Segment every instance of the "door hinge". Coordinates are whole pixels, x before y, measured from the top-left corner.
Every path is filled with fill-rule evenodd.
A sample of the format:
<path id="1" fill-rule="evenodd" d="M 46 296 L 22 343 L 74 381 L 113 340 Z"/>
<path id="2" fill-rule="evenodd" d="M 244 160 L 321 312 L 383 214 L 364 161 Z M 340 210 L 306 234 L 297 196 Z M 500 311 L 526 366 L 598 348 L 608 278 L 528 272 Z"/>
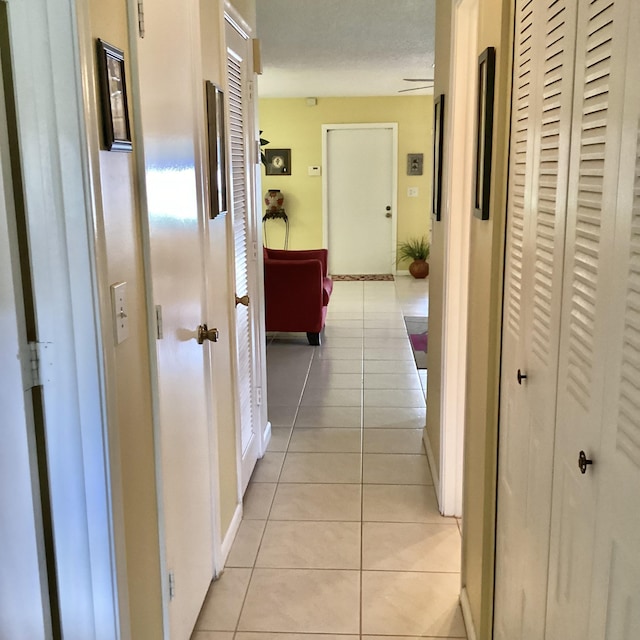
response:
<path id="1" fill-rule="evenodd" d="M 254 84 L 252 80 L 247 82 L 248 93 L 248 97 L 249 101 L 252 101 L 253 99 Z"/>
<path id="2" fill-rule="evenodd" d="M 175 597 L 175 576 L 173 572 L 169 572 L 168 576 L 169 588 L 169 600 L 173 600 Z"/>
<path id="3" fill-rule="evenodd" d="M 156 336 L 158 340 L 163 339 L 163 326 L 162 309 L 162 305 L 155 305 L 156 323 Z"/>
<path id="4" fill-rule="evenodd" d="M 251 255 L 253 262 L 257 261 L 258 251 L 258 245 L 256 241 L 253 241 L 251 245 L 251 249 L 252 253 Z"/>
<path id="5" fill-rule="evenodd" d="M 257 387 L 256 390 L 256 405 L 259 406 L 262 404 L 262 389 L 261 387 Z"/>
<path id="6" fill-rule="evenodd" d="M 258 165 L 261 163 L 261 159 L 262 157 L 261 153 L 260 141 L 256 139 L 255 144 L 255 164 Z"/>
<path id="7" fill-rule="evenodd" d="M 138 0 L 137 3 L 138 21 L 139 37 L 144 39 L 145 35 L 144 7 L 142 0 Z"/>
<path id="8" fill-rule="evenodd" d="M 28 373 L 27 388 L 30 389 L 40 385 L 40 345 L 36 342 L 28 342 L 29 354 L 29 362 Z"/>

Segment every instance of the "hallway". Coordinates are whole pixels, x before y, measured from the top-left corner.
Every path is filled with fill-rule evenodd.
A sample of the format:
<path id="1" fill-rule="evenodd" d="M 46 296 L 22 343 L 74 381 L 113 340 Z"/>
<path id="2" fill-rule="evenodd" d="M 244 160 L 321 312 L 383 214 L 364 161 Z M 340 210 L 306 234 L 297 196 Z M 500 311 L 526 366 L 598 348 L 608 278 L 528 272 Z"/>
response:
<path id="1" fill-rule="evenodd" d="M 269 451 L 256 467 L 245 496 L 244 517 L 221 579 L 211 587 L 192 640 L 287 640 L 343 638 L 466 638 L 458 601 L 460 582 L 460 523 L 439 515 L 422 439 L 425 406 L 426 370 L 417 372 L 402 316 L 428 316 L 428 283 L 401 276 L 394 282 L 336 282 L 329 308 L 323 345 L 312 349 L 303 335 L 270 335 L 267 347 L 269 416 L 273 429 Z"/>

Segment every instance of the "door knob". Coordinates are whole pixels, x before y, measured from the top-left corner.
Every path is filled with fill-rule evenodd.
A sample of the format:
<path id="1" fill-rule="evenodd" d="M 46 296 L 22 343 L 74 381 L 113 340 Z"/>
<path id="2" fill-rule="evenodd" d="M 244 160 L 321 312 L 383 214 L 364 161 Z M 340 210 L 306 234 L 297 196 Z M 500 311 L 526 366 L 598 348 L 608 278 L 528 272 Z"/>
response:
<path id="1" fill-rule="evenodd" d="M 249 296 L 247 295 L 241 296 L 243 297 L 238 297 L 236 293 L 235 298 L 235 305 L 236 307 L 239 303 L 245 306 L 249 306 L 250 300 Z"/>
<path id="2" fill-rule="evenodd" d="M 217 342 L 219 337 L 219 331 L 215 328 L 208 329 L 207 324 L 202 324 L 198 326 L 197 333 L 197 342 L 202 345 L 206 340 L 213 342 Z"/>
<path id="3" fill-rule="evenodd" d="M 391 212 L 387 212 L 385 215 L 386 218 L 390 218 L 392 217 L 392 213 Z"/>
<path id="4" fill-rule="evenodd" d="M 522 380 L 527 379 L 527 375 L 523 373 L 522 372 L 520 369 L 518 369 L 517 374 L 517 380 L 519 385 L 523 384 L 522 383 Z"/>
<path id="5" fill-rule="evenodd" d="M 585 474 L 587 470 L 587 466 L 593 464 L 593 461 L 591 459 L 587 459 L 585 452 L 582 449 L 579 453 L 578 465 L 580 470 L 582 474 Z"/>

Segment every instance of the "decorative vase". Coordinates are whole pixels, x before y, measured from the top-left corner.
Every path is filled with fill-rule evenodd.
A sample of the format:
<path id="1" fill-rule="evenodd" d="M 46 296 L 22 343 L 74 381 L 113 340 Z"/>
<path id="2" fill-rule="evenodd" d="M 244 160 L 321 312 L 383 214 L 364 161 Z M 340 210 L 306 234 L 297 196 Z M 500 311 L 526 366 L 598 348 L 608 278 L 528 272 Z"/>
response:
<path id="1" fill-rule="evenodd" d="M 429 264 L 424 260 L 414 260 L 409 266 L 409 271 L 412 276 L 417 279 L 422 279 L 427 277 L 429 273 Z"/>
<path id="2" fill-rule="evenodd" d="M 266 213 L 273 213 L 278 212 L 283 210 L 284 196 L 279 189 L 271 189 L 267 191 L 264 199 L 266 206 Z"/>

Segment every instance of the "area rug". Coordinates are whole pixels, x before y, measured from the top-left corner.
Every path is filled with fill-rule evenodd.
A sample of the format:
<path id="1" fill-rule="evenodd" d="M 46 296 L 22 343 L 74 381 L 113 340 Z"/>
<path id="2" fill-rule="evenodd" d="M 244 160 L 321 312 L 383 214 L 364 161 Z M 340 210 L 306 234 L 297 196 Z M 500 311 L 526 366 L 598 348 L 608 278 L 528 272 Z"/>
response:
<path id="1" fill-rule="evenodd" d="M 394 281 L 394 276 L 391 274 L 372 274 L 350 275 L 337 275 L 331 274 L 332 280 L 337 281 Z"/>
<path id="2" fill-rule="evenodd" d="M 420 369 L 427 369 L 428 324 L 428 317 L 404 317 L 404 319 L 417 368 Z"/>

